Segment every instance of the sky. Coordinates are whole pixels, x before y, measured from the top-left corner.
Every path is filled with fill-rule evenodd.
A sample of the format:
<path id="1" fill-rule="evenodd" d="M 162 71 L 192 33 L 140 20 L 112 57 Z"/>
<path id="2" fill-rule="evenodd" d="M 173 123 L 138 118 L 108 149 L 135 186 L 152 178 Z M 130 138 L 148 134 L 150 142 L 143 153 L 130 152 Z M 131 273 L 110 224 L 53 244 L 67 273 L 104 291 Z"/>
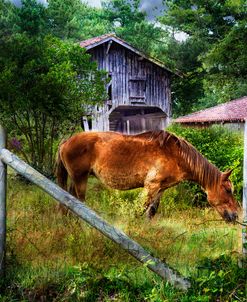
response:
<path id="1" fill-rule="evenodd" d="M 164 8 L 163 0 L 141 0 L 140 3 L 140 9 L 146 12 L 147 14 L 148 19 L 151 20 L 155 19 L 155 17 L 161 15 Z M 101 7 L 101 0 L 88 0 L 86 1 L 89 5 L 97 7 Z"/>
<path id="2" fill-rule="evenodd" d="M 21 0 L 8 0 L 13 3 L 17 6 L 19 7 L 21 4 Z M 48 2 L 45 0 L 37 0 L 38 3 L 44 3 L 44 4 Z"/>
<path id="3" fill-rule="evenodd" d="M 154 20 L 156 16 L 157 16 L 161 15 L 163 10 L 164 10 L 164 5 L 162 0 L 141 0 L 140 5 L 140 10 L 142 10 L 146 12 L 147 14 L 147 18 L 150 20 Z M 82 2 L 86 2 L 90 5 L 96 7 L 101 7 L 101 0 L 86 0 Z M 15 5 L 20 6 L 21 2 L 21 0 L 9 0 L 15 4 Z M 37 2 L 44 3 L 48 2 L 45 0 L 37 0 Z"/>
<path id="4" fill-rule="evenodd" d="M 101 7 L 101 0 L 87 0 L 89 1 L 85 1 L 92 6 L 99 7 Z"/>

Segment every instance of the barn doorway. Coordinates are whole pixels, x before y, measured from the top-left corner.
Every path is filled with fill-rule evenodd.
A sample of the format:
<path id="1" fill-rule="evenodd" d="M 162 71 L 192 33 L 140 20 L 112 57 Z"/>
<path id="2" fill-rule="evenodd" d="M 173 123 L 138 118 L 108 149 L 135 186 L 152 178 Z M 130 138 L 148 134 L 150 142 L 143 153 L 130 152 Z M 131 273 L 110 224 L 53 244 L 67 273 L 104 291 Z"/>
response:
<path id="1" fill-rule="evenodd" d="M 161 109 L 157 107 L 143 106 L 119 106 L 112 111 L 109 116 L 109 130 L 114 131 L 121 132 L 127 134 L 134 134 L 152 130 L 161 130 L 165 128 L 167 124 L 168 119 L 166 114 Z"/>

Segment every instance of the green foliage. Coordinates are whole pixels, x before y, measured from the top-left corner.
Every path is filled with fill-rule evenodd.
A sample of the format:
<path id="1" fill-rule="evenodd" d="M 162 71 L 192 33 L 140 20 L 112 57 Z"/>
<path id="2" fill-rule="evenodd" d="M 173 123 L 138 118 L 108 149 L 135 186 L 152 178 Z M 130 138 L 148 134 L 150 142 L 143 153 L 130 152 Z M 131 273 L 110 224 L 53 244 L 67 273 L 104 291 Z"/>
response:
<path id="1" fill-rule="evenodd" d="M 146 20 L 146 16 L 144 12 L 141 12 L 139 8 L 140 4 L 140 0 L 113 0 L 109 1 L 102 1 L 103 13 L 102 17 L 109 22 L 111 31 L 116 33 L 116 35 L 130 43 L 132 45 L 143 51 L 144 53 L 157 55 L 154 49 L 158 43 L 160 49 L 164 42 L 163 38 L 168 36 L 166 31 L 162 30 Z"/>
<path id="2" fill-rule="evenodd" d="M 174 94 L 174 116 L 182 115 L 239 97 L 246 95 L 247 90 L 246 81 L 246 46 L 246 20 L 247 14 L 245 0 L 229 1 L 216 1 L 212 0 L 206 2 L 201 0 L 191 1 L 178 0 L 178 1 L 171 0 L 167 2 L 167 9 L 159 20 L 174 31 L 181 31 L 187 34 L 187 39 L 181 43 L 177 42 L 170 45 L 176 44 L 172 52 L 173 62 L 183 73 L 183 79 L 175 79 Z"/>
<path id="3" fill-rule="evenodd" d="M 38 34 L 42 34 L 47 28 L 45 27 L 47 27 L 46 22 L 47 24 L 46 15 L 46 10 L 44 6 L 36 1 L 37 0 L 22 0 L 22 8 L 18 10 L 17 14 L 19 18 L 18 23 L 19 31 L 22 32 L 26 33 L 29 35 L 34 36 Z"/>
<path id="4" fill-rule="evenodd" d="M 0 100 L 2 108 L 0 115 L 0 120 L 11 133 L 22 143 L 23 147 L 19 148 L 26 161 L 45 173 L 52 174 L 54 161 L 54 149 L 56 141 L 71 129 L 75 129 L 79 124 L 85 105 L 92 105 L 102 102 L 105 98 L 105 73 L 97 70 L 97 65 L 90 60 L 90 56 L 77 44 L 59 39 L 49 34 L 45 30 L 48 20 L 45 7 L 32 0 L 25 0 L 21 8 L 16 9 L 17 27 L 7 35 L 5 30 L 0 31 L 0 40 L 4 43 L 0 43 Z"/>
<path id="5" fill-rule="evenodd" d="M 0 296 L 1 301 L 34 301 L 45 299 L 49 301 L 85 301 L 89 302 L 98 301 L 132 301 L 168 302 L 179 301 L 183 302 L 214 301 L 246 301 L 246 270 L 243 268 L 239 268 L 235 260 L 228 256 L 223 255 L 215 259 L 205 258 L 199 265 L 198 275 L 192 280 L 192 287 L 187 293 L 176 290 L 171 286 L 158 278 L 149 276 L 143 277 L 143 273 L 140 269 L 133 272 L 123 264 L 121 268 L 113 268 L 106 270 L 98 269 L 91 267 L 85 263 L 77 266 L 66 266 L 54 269 L 48 268 L 34 268 L 18 264 L 10 269 L 5 280 L 6 287 L 2 289 Z"/>
<path id="6" fill-rule="evenodd" d="M 246 82 L 247 78 L 247 52 L 246 48 L 247 38 L 247 20 L 243 20 L 233 27 L 223 39 L 208 52 L 204 59 L 204 66 L 207 72 L 204 84 L 206 96 L 210 97 L 215 100 L 215 104 L 220 103 L 243 96 L 247 94 L 247 86 Z M 214 94 L 216 97 L 212 97 Z"/>
<path id="7" fill-rule="evenodd" d="M 204 92 L 203 81 L 205 73 L 200 68 L 201 64 L 198 57 L 206 47 L 204 43 L 193 38 L 188 38 L 187 40 L 179 43 L 175 40 L 168 45 L 167 57 L 170 57 L 173 62 L 173 68 L 178 69 L 182 76 L 183 77 L 174 76 L 173 81 L 172 89 L 173 93 L 172 95 L 173 105 L 173 116 L 175 117 L 189 113 L 193 107 L 196 107 L 199 99 L 203 98 Z"/>
<path id="8" fill-rule="evenodd" d="M 80 38 L 80 17 L 83 12 L 84 6 L 79 0 L 72 0 L 67 1 L 55 0 L 51 0 L 49 3 L 47 13 L 50 18 L 50 22 L 51 30 L 54 35 L 64 39 L 74 38 Z"/>
<path id="9" fill-rule="evenodd" d="M 243 166 L 243 135 L 240 133 L 235 133 L 221 126 L 215 126 L 207 128 L 197 128 L 183 127 L 174 124 L 167 129 L 175 134 L 184 138 L 197 148 L 199 152 L 203 154 L 207 159 L 215 165 L 222 171 L 229 169 L 234 169 L 231 178 L 234 185 L 234 189 L 238 200 L 241 200 L 242 196 L 242 188 Z M 201 191 L 197 189 L 198 187 L 193 186 L 193 190 L 195 194 L 199 194 L 199 199 L 205 195 L 201 195 Z"/>
<path id="10" fill-rule="evenodd" d="M 16 23 L 18 19 L 17 14 L 17 10 L 9 1 L 1 0 L 0 1 L 0 23 L 1 39 L 5 34 L 6 36 L 8 35 L 14 31 L 16 27 Z"/>
<path id="11" fill-rule="evenodd" d="M 104 99 L 104 88 L 103 81 L 104 73 L 97 71 L 95 64 L 90 62 L 89 55 L 78 45 L 63 42 L 50 36 L 46 36 L 43 38 L 31 39 L 25 34 L 15 34 L 11 38 L 4 46 L 6 50 L 10 50 L 7 58 L 3 56 L 1 58 L 2 71 L 0 75 L 0 84 L 1 92 L 0 97 L 3 110 L 1 113 L 1 120 L 10 131 L 17 127 L 19 133 L 24 135 L 29 146 L 29 153 L 31 157 L 28 162 L 42 170 L 46 154 L 51 157 L 48 160 L 48 171 L 53 163 L 53 153 L 49 153 L 49 146 L 53 146 L 54 139 L 68 130 L 69 122 L 73 127 L 78 123 L 83 112 L 82 104 L 94 104 Z"/>
<path id="12" fill-rule="evenodd" d="M 207 296 L 209 301 L 214 301 L 218 299 L 220 301 L 246 301 L 247 287 L 247 279 L 246 281 L 247 268 L 240 268 L 236 262 L 230 257 L 226 255 L 222 255 L 216 259 L 208 259 L 210 258 L 203 259 L 199 265 L 198 275 L 195 281 L 194 287 L 200 289 L 200 293 Z"/>
<path id="13" fill-rule="evenodd" d="M 240 77 L 246 74 L 247 62 L 246 64 L 247 52 L 245 46 L 247 42 L 247 20 L 243 20 L 245 21 L 239 22 L 236 26 L 231 29 L 222 41 L 213 47 L 211 51 L 208 54 L 205 62 L 206 66 L 210 66 L 210 70 L 211 68 L 213 73 L 217 71 L 225 74 L 230 74 L 233 76 Z"/>
<path id="14" fill-rule="evenodd" d="M 70 0 L 66 1 L 60 0 L 50 0 L 47 9 L 47 14 L 50 21 L 50 30 L 52 34 L 60 38 L 65 39 L 69 39 L 73 41 L 77 41 L 82 40 L 96 36 L 104 34 L 110 31 L 109 27 L 109 23 L 105 21 L 102 15 L 102 10 L 91 7 L 85 3 L 81 1 L 77 0 Z"/>
<path id="15" fill-rule="evenodd" d="M 238 20 L 241 20 L 246 17 L 243 6 L 244 6 L 244 0 L 239 1 L 217 0 L 208 0 L 205 6 L 205 1 L 201 0 L 188 1 L 186 0 L 169 0 L 167 3 L 168 8 L 163 17 L 162 21 L 176 29 L 184 32 L 191 36 L 196 36 L 201 40 L 207 40 L 209 43 L 216 42 L 224 36 Z"/>

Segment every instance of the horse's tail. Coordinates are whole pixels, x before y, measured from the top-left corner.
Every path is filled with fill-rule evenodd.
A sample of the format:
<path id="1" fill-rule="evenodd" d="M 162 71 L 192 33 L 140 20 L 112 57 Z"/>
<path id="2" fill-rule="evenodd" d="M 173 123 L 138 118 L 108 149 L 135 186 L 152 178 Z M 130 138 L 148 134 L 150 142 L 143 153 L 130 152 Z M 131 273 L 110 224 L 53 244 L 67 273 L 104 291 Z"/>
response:
<path id="1" fill-rule="evenodd" d="M 67 187 L 68 173 L 65 167 L 61 158 L 60 151 L 62 144 L 66 141 L 62 141 L 59 146 L 58 151 L 57 159 L 56 162 L 55 173 L 57 180 L 58 185 L 65 190 L 67 190 Z"/>

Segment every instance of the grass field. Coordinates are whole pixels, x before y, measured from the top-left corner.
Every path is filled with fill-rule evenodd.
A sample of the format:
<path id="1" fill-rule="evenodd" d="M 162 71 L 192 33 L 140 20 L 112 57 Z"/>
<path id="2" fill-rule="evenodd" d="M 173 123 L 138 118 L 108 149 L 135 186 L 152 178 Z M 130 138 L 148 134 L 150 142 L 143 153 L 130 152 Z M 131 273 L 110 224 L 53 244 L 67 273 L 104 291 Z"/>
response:
<path id="1" fill-rule="evenodd" d="M 238 226 L 224 223 L 212 208 L 192 208 L 186 198 L 183 186 L 170 189 L 165 193 L 158 213 L 151 222 L 145 216 L 141 216 L 143 200 L 141 190 L 123 192 L 106 189 L 95 179 L 90 179 L 86 203 L 105 219 L 125 232 L 155 256 L 160 258 L 192 280 L 193 287 L 187 294 L 177 290 L 167 284 L 122 250 L 115 244 L 72 214 L 63 215 L 57 211 L 55 201 L 36 187 L 19 180 L 12 175 L 9 179 L 8 196 L 7 247 L 7 274 L 5 280 L 1 280 L 2 291 L 0 301 L 247 301 L 246 270 L 238 267 L 237 262 L 240 256 L 240 241 L 241 231 Z"/>

